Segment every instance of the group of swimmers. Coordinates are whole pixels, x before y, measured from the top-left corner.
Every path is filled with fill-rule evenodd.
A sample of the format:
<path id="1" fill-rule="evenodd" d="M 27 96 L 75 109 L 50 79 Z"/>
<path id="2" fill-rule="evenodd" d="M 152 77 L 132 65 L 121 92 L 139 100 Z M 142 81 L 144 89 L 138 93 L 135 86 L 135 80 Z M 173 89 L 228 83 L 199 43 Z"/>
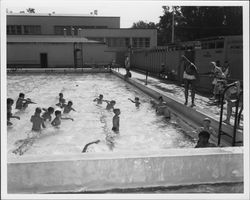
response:
<path id="1" fill-rule="evenodd" d="M 71 120 L 73 121 L 73 118 L 66 117 L 62 117 L 62 114 L 60 110 L 55 110 L 52 106 L 46 109 L 37 107 L 35 111 L 34 115 L 32 115 L 30 120 L 32 123 L 32 131 L 41 132 L 42 128 L 46 128 L 44 121 L 48 121 L 52 123 L 50 124 L 55 127 L 59 127 L 62 119 Z M 197 143 L 196 148 L 205 147 L 211 147 L 216 146 L 209 142 L 210 134 L 214 135 L 216 134 L 210 125 L 211 122 L 210 119 L 206 118 L 202 127 L 197 130 L 199 138 Z M 102 94 L 100 94 L 99 97 L 92 100 L 98 104 L 102 104 L 103 102 L 107 102 L 106 110 L 113 110 L 114 114 L 112 121 L 112 130 L 115 134 L 119 134 L 120 122 L 120 116 L 121 112 L 119 108 L 114 108 L 116 101 L 114 100 L 108 101 L 110 100 L 104 100 Z M 171 117 L 171 113 L 167 105 L 164 101 L 162 95 L 158 99 L 158 103 L 152 100 L 150 102 L 152 106 L 155 110 L 157 114 L 162 115 L 169 120 Z M 59 102 L 55 105 L 63 109 L 63 114 L 67 114 L 71 111 L 77 111 L 71 106 L 73 105 L 72 101 L 68 101 L 67 105 L 62 93 L 59 93 Z M 25 99 L 25 95 L 22 93 L 20 93 L 17 101 L 16 102 L 16 109 L 21 110 L 25 110 L 28 106 L 28 104 L 36 104 L 28 98 Z M 12 111 L 12 105 L 14 104 L 14 100 L 8 97 L 7 102 L 7 125 L 13 125 L 10 121 L 11 118 L 15 118 L 20 120 L 20 116 L 14 116 L 11 111 Z M 128 97 L 128 100 L 135 104 L 136 107 L 139 108 L 141 104 L 139 97 L 135 97 L 134 100 Z M 98 141 L 91 142 L 85 145 L 82 152 L 86 152 L 89 145 L 96 143 L 96 144 L 100 142 L 100 140 L 96 140 Z M 52 121 L 52 114 L 55 113 L 55 117 Z"/>
<path id="2" fill-rule="evenodd" d="M 42 128 L 46 128 L 44 122 L 48 120 L 48 122 L 52 120 L 52 113 L 53 115 L 55 109 L 52 107 L 46 108 L 48 109 L 37 107 L 35 111 L 34 115 L 32 115 L 30 120 L 32 123 L 32 131 L 41 132 Z M 31 101 L 31 99 L 27 98 L 25 100 L 25 95 L 24 93 L 20 93 L 18 98 L 16 102 L 16 107 L 14 107 L 18 110 L 25 110 L 28 106 L 28 104 L 35 104 L 37 103 Z M 75 111 L 75 109 L 71 107 L 73 105 L 72 101 L 68 101 L 67 105 L 66 103 L 62 93 L 59 93 L 59 103 L 55 105 L 58 106 L 62 109 L 63 109 L 63 113 L 66 114 L 70 112 L 71 110 Z M 10 98 L 7 98 L 7 125 L 9 126 L 13 124 L 10 121 L 11 118 L 15 118 L 20 120 L 20 117 L 12 114 L 12 105 L 14 104 L 14 100 Z M 61 119 L 68 119 L 73 121 L 73 118 L 66 117 L 62 117 L 61 114 L 62 114 L 60 110 L 56 110 L 55 113 L 55 117 L 52 122 L 51 123 L 51 125 L 55 127 L 59 127 L 61 123 Z M 42 110 L 44 111 L 42 115 L 41 116 Z"/>

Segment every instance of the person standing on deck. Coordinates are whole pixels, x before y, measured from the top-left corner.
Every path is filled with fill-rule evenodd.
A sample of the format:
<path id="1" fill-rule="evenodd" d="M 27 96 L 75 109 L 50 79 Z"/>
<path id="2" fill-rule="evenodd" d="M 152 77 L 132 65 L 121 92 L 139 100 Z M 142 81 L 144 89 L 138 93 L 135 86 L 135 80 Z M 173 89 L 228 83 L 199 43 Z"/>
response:
<path id="1" fill-rule="evenodd" d="M 221 68 L 217 66 L 218 65 L 214 62 L 211 62 L 212 70 L 213 75 L 214 73 L 214 78 L 212 82 L 213 88 L 213 94 L 214 96 L 209 100 L 213 100 L 220 99 L 220 97 L 219 96 L 221 91 L 223 87 L 223 85 L 222 85 L 225 81 L 225 76 Z"/>
<path id="2" fill-rule="evenodd" d="M 129 56 L 126 56 L 125 61 L 125 66 L 126 70 L 130 70 L 130 60 Z"/>
<path id="3" fill-rule="evenodd" d="M 194 101 L 195 98 L 196 82 L 199 79 L 198 74 L 197 67 L 184 56 L 183 57 L 187 61 L 187 65 L 183 65 L 185 66 L 183 76 L 185 88 L 185 103 L 183 104 L 187 105 L 188 103 L 188 95 L 189 85 L 191 88 L 191 100 L 192 102 L 191 107 L 193 107 L 195 106 Z"/>

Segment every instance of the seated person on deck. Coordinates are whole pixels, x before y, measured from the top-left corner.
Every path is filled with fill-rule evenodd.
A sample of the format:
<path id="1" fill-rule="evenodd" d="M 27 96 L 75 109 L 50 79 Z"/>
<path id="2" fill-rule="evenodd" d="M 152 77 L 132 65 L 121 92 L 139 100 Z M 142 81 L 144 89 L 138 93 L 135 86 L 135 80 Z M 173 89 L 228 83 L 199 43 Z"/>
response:
<path id="1" fill-rule="evenodd" d="M 237 82 L 231 83 L 236 85 L 232 87 L 227 90 L 225 94 L 225 99 L 227 102 L 227 116 L 225 120 L 222 122 L 229 124 L 230 124 L 230 119 L 232 115 L 232 108 L 237 106 L 236 105 L 237 100 L 240 96 L 241 90 L 241 86 L 239 81 L 235 81 Z M 242 96 L 239 100 L 239 104 L 240 110 L 238 114 L 239 119 L 240 119 L 241 114 L 243 110 L 243 98 Z M 237 121 L 237 125 L 239 125 L 239 120 Z"/>

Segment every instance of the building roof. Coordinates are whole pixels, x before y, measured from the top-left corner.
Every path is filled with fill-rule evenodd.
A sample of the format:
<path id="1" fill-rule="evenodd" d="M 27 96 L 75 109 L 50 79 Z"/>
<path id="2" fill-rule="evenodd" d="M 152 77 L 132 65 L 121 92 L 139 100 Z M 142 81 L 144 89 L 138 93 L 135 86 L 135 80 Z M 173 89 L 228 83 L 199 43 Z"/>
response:
<path id="1" fill-rule="evenodd" d="M 7 17 L 16 16 L 23 16 L 28 17 L 32 16 L 43 17 L 93 17 L 106 18 L 104 17 L 111 18 L 121 18 L 117 16 L 103 16 L 87 14 L 64 14 L 60 13 L 62 14 L 52 13 L 7 13 Z"/>
<path id="2" fill-rule="evenodd" d="M 79 37 L 75 36 L 76 37 L 68 36 L 50 36 L 52 35 L 47 36 L 37 35 L 39 36 L 33 35 L 27 35 L 23 36 L 22 34 L 22 37 L 14 35 L 8 35 L 7 38 L 7 43 L 76 43 L 74 42 L 80 43 L 84 43 L 101 44 L 105 44 L 102 42 L 100 42 L 92 40 L 88 40 L 88 39 L 83 37 Z"/>

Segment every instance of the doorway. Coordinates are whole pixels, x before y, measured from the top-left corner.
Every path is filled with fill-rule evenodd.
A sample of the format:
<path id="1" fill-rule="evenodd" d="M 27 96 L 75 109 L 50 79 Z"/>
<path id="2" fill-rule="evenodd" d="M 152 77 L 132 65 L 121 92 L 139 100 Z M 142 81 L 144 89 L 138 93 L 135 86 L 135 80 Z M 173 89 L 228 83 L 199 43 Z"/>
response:
<path id="1" fill-rule="evenodd" d="M 48 66 L 48 62 L 47 53 L 40 53 L 40 64 L 41 68 L 47 68 Z"/>

